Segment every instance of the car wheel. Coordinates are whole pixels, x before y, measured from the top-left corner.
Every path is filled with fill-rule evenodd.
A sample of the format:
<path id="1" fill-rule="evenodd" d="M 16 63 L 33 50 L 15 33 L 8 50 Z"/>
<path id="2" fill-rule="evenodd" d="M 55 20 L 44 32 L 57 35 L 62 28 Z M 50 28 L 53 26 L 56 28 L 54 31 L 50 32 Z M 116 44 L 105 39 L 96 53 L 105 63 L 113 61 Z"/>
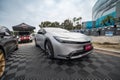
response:
<path id="1" fill-rule="evenodd" d="M 15 51 L 18 50 L 18 45 L 16 45 Z"/>
<path id="2" fill-rule="evenodd" d="M 0 78 L 3 74 L 5 69 L 5 58 L 4 53 L 0 48 Z"/>
<path id="3" fill-rule="evenodd" d="M 50 41 L 47 41 L 45 45 L 45 51 L 48 57 L 53 59 L 54 57 L 54 53 L 52 45 Z"/>
<path id="4" fill-rule="evenodd" d="M 36 41 L 36 38 L 35 41 L 35 46 L 38 47 L 39 47 L 39 46 Z"/>
<path id="5" fill-rule="evenodd" d="M 32 42 L 32 41 L 33 40 L 29 41 Z"/>

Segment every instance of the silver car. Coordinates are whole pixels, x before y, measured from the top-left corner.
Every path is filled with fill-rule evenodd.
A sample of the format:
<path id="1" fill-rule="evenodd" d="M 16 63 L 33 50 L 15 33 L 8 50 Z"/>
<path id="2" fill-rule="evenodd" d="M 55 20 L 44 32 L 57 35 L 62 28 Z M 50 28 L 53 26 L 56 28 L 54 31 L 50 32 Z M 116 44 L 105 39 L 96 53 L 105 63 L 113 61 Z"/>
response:
<path id="1" fill-rule="evenodd" d="M 93 49 L 93 47 L 91 43 L 91 38 L 90 38 L 87 36 L 83 34 L 79 33 L 71 32 L 67 30 L 59 28 L 41 28 L 38 32 L 35 37 L 35 43 L 38 48 L 38 46 L 41 47 L 44 51 L 45 49 L 46 54 L 51 58 L 57 58 L 66 59 L 70 59 L 79 58 L 87 55 L 91 53 L 92 53 Z"/>

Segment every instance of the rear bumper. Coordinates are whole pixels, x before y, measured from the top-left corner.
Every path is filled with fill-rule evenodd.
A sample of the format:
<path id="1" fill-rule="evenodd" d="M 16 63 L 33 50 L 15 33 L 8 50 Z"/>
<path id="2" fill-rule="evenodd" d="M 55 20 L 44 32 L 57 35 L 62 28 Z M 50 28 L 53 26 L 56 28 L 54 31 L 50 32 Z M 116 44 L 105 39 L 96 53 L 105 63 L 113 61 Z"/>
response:
<path id="1" fill-rule="evenodd" d="M 33 40 L 28 39 L 25 39 L 17 41 L 20 43 L 21 42 L 31 42 Z"/>

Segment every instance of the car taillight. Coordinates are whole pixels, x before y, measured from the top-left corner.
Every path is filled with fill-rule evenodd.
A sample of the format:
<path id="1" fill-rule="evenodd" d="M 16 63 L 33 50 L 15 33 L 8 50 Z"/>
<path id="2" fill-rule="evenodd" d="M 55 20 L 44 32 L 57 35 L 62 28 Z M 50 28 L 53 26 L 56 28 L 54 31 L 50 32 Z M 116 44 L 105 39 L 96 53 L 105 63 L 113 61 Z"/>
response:
<path id="1" fill-rule="evenodd" d="M 27 37 L 30 39 L 30 36 Z"/>
<path id="2" fill-rule="evenodd" d="M 27 36 L 27 39 L 30 39 L 30 36 Z"/>
<path id="3" fill-rule="evenodd" d="M 85 45 L 85 50 L 88 51 L 92 49 L 93 48 L 91 44 L 87 44 L 89 45 Z"/>
<path id="4" fill-rule="evenodd" d="M 21 36 L 20 39 L 23 40 L 24 40 L 24 36 Z"/>
<path id="5" fill-rule="evenodd" d="M 22 39 L 22 37 L 19 38 Z"/>

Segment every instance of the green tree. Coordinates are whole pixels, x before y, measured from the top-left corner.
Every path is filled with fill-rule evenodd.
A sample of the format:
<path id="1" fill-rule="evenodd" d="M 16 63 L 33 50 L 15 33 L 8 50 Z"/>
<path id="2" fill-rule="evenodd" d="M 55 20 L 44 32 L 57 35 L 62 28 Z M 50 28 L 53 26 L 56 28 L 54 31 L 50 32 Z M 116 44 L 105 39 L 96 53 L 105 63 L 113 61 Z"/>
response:
<path id="1" fill-rule="evenodd" d="M 52 22 L 50 27 L 59 27 L 60 25 L 60 23 L 56 21 L 57 22 Z"/>
<path id="2" fill-rule="evenodd" d="M 43 21 L 45 22 L 40 22 L 42 23 L 38 26 L 43 27 L 48 27 L 52 24 L 51 23 L 50 21 Z"/>
<path id="3" fill-rule="evenodd" d="M 73 19 L 73 23 L 75 24 L 77 18 L 75 16 Z"/>
<path id="4" fill-rule="evenodd" d="M 59 27 L 60 25 L 60 23 L 56 21 L 55 22 L 45 21 L 44 22 L 40 22 L 42 23 L 38 26 L 41 27 Z"/>
<path id="5" fill-rule="evenodd" d="M 62 24 L 63 26 L 64 24 L 64 28 L 70 30 L 72 30 L 73 24 L 71 20 L 67 19 L 65 20 L 64 21 Z"/>

